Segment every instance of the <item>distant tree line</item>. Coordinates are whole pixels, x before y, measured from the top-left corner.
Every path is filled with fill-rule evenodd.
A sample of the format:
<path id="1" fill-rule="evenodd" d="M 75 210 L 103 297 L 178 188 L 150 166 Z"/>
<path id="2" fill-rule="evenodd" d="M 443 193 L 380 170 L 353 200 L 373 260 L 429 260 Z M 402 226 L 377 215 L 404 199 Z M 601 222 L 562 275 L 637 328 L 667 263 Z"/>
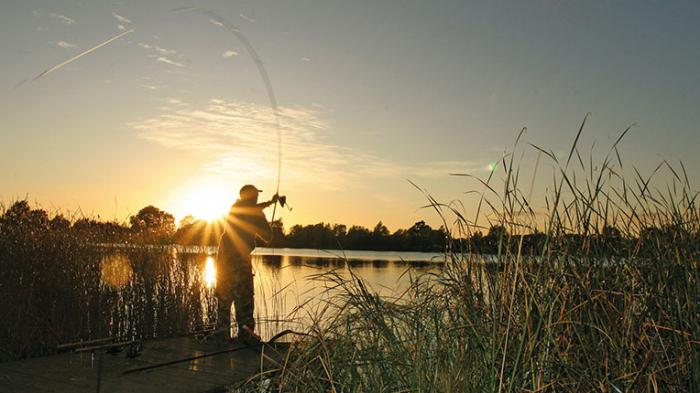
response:
<path id="1" fill-rule="evenodd" d="M 146 206 L 129 219 L 129 224 L 113 221 L 103 221 L 99 219 L 87 218 L 68 219 L 62 214 L 56 214 L 51 217 L 44 209 L 32 209 L 27 201 L 22 200 L 15 203 L 0 213 L 0 236 L 19 231 L 33 235 L 38 236 L 53 232 L 91 243 L 128 243 L 151 244 L 167 244 L 172 243 L 176 229 L 174 216 L 153 206 Z"/>
<path id="2" fill-rule="evenodd" d="M 440 252 L 444 250 L 448 241 L 447 232 L 444 228 L 433 229 L 423 221 L 419 221 L 408 229 L 400 229 L 392 233 L 381 221 L 371 229 L 356 225 L 348 227 L 342 224 L 321 223 L 309 225 L 294 225 L 287 232 L 281 221 L 276 221 L 271 224 L 273 231 L 273 240 L 268 246 L 275 247 L 365 250 L 431 251 Z M 213 246 L 217 245 L 223 232 L 222 224 L 218 222 L 208 222 L 204 220 L 195 220 L 191 217 L 184 217 L 173 237 L 175 243 L 186 245 L 206 245 Z"/>
<path id="3" fill-rule="evenodd" d="M 307 225 L 294 225 L 286 231 L 282 222 L 278 220 L 272 223 L 274 237 L 269 246 L 274 247 L 393 251 L 418 251 L 441 252 L 449 248 L 454 251 L 487 254 L 518 250 L 525 255 L 539 255 L 545 248 L 554 246 L 573 253 L 582 249 L 594 249 L 599 254 L 625 256 L 633 249 L 637 255 L 645 255 L 645 249 L 655 250 L 664 242 L 696 242 L 699 234 L 692 234 L 678 226 L 646 227 L 635 237 L 623 236 L 619 229 L 611 226 L 605 226 L 598 232 L 590 234 L 563 234 L 554 239 L 538 232 L 515 236 L 510 234 L 504 226 L 497 225 L 491 226 L 485 235 L 478 231 L 467 238 L 450 238 L 449 233 L 442 227 L 434 229 L 423 221 L 417 222 L 408 229 L 398 229 L 392 233 L 380 220 L 372 229 L 361 226 L 323 223 Z M 218 221 L 209 222 L 188 216 L 184 218 L 176 225 L 174 216 L 154 206 L 148 205 L 129 218 L 128 223 L 87 218 L 69 219 L 58 213 L 52 217 L 44 210 L 31 208 L 27 201 L 19 201 L 0 212 L 0 236 L 9 239 L 12 233 L 20 230 L 39 241 L 41 236 L 54 233 L 91 243 L 175 244 L 205 246 L 217 246 L 223 233 L 222 223 Z"/>
<path id="4" fill-rule="evenodd" d="M 312 225 L 294 225 L 282 236 L 277 237 L 274 245 L 281 247 L 291 247 L 385 251 L 389 250 L 400 251 L 427 251 L 440 252 L 444 251 L 448 243 L 448 232 L 442 227 L 436 229 L 432 228 L 423 221 L 419 221 L 407 229 L 400 229 L 391 233 L 387 227 L 380 221 L 371 229 L 356 225 L 348 227 L 341 224 L 330 224 L 320 223 Z M 283 232 L 277 229 L 278 233 Z"/>

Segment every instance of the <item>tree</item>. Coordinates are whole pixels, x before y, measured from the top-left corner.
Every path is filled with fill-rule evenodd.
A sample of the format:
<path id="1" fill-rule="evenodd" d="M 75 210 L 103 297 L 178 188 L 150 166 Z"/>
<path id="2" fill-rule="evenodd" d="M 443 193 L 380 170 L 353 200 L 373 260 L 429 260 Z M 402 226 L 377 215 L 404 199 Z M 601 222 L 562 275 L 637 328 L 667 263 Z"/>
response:
<path id="1" fill-rule="evenodd" d="M 179 221 L 178 228 L 180 228 L 188 226 L 194 223 L 195 221 L 196 220 L 194 216 L 190 215 L 186 215 Z"/>
<path id="2" fill-rule="evenodd" d="M 374 228 L 372 233 L 374 237 L 379 238 L 385 237 L 389 236 L 390 233 L 388 229 L 382 222 L 383 221 L 379 221 Z"/>
<path id="3" fill-rule="evenodd" d="M 47 229 L 49 225 L 49 221 L 48 214 L 43 209 L 31 209 L 28 202 L 25 200 L 15 202 L 9 209 L 8 208 L 2 216 L 2 220 L 9 225 L 21 225 L 27 227 L 32 227 L 44 229 Z"/>
<path id="4" fill-rule="evenodd" d="M 500 248 L 508 244 L 508 233 L 506 228 L 502 225 L 492 225 L 489 230 L 488 233 L 484 239 L 486 244 L 487 250 L 486 248 L 485 252 L 490 254 L 494 254 L 498 253 Z"/>
<path id="5" fill-rule="evenodd" d="M 0 216 L 0 238 L 8 239 L 13 238 L 17 240 L 17 244 L 21 244 L 28 246 L 40 242 L 39 239 L 49 233 L 49 220 L 48 215 L 44 210 L 31 208 L 26 200 L 15 202 L 15 203 Z M 0 255 L 2 252 L 2 248 L 0 248 Z"/>
<path id="6" fill-rule="evenodd" d="M 143 241 L 162 243 L 170 241 L 171 237 L 175 232 L 175 220 L 173 215 L 161 210 L 154 206 L 150 205 L 140 210 L 136 215 L 130 218 L 131 228 L 132 232 L 142 237 Z"/>
<path id="7" fill-rule="evenodd" d="M 495 238 L 497 241 L 503 237 L 507 237 L 507 232 L 506 228 L 502 225 L 493 225 L 495 226 L 491 226 L 487 235 L 488 237 Z"/>
<path id="8" fill-rule="evenodd" d="M 281 218 L 270 223 L 272 231 L 272 239 L 268 246 L 277 247 L 283 245 L 284 240 L 285 236 L 284 231 L 284 224 Z"/>
<path id="9" fill-rule="evenodd" d="M 347 234 L 347 226 L 342 224 L 334 224 L 332 227 L 332 232 L 334 237 L 336 241 L 341 243 L 342 244 Z"/>
<path id="10" fill-rule="evenodd" d="M 62 215 L 59 214 L 52 218 L 49 223 L 51 229 L 53 230 L 60 231 L 64 231 L 68 230 L 71 226 L 71 222 Z"/>
<path id="11" fill-rule="evenodd" d="M 607 240 L 618 240 L 622 238 L 621 232 L 617 227 L 611 226 L 606 224 L 603 228 L 602 231 L 602 237 Z"/>
<path id="12" fill-rule="evenodd" d="M 431 238 L 432 228 L 422 220 L 415 223 L 412 227 L 407 230 L 407 240 L 408 246 L 411 251 L 428 251 L 432 249 Z"/>
<path id="13" fill-rule="evenodd" d="M 28 218 L 31 212 L 31 209 L 28 202 L 25 200 L 15 202 L 9 209 L 4 212 L 3 216 L 3 220 L 10 221 L 19 222 L 23 220 Z"/>
<path id="14" fill-rule="evenodd" d="M 371 237 L 370 231 L 366 228 L 359 226 L 352 226 L 348 231 L 346 238 L 347 240 L 347 245 L 346 245 L 348 249 L 366 249 L 368 244 Z"/>
<path id="15" fill-rule="evenodd" d="M 387 227 L 380 221 L 379 221 L 374 228 L 371 235 L 371 248 L 375 250 L 385 250 L 391 247 L 387 243 L 390 233 Z"/>

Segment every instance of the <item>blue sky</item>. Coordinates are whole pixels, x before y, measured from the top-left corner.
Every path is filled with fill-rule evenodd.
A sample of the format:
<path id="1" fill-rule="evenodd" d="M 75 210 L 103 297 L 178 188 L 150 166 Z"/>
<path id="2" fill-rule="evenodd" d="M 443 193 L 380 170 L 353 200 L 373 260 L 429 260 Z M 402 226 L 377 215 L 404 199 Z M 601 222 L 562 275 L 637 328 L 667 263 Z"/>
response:
<path id="1" fill-rule="evenodd" d="M 215 204 L 225 211 L 241 185 L 251 181 L 267 191 L 275 189 L 277 158 L 276 136 L 265 88 L 250 56 L 235 36 L 195 12 L 172 12 L 175 7 L 195 5 L 215 11 L 239 27 L 263 59 L 280 105 L 283 127 L 282 193 L 288 194 L 295 211 L 283 213 L 286 223 L 337 222 L 370 226 L 382 219 L 392 229 L 409 226 L 419 218 L 438 223 L 429 211 L 417 209 L 425 200 L 405 179 L 411 179 L 442 200 L 467 198 L 463 193 L 478 186 L 447 174 L 460 171 L 485 177 L 487 165 L 500 157 L 525 125 L 527 141 L 558 151 L 567 151 L 586 112 L 592 113 L 582 143 L 609 146 L 626 126 L 636 124 L 621 148 L 625 162 L 649 173 L 661 159 L 684 162 L 693 179 L 700 169 L 697 104 L 700 97 L 699 5 L 693 2 L 459 1 L 203 1 L 194 3 L 117 1 L 24 1 L 0 5 L 0 115 L 4 120 L 0 130 L 0 197 L 5 203 L 27 196 L 44 207 L 122 219 L 149 203 L 181 216 Z M 18 83 L 130 28 L 135 31 L 33 82 Z M 531 171 L 536 155 L 528 151 L 522 167 Z"/>

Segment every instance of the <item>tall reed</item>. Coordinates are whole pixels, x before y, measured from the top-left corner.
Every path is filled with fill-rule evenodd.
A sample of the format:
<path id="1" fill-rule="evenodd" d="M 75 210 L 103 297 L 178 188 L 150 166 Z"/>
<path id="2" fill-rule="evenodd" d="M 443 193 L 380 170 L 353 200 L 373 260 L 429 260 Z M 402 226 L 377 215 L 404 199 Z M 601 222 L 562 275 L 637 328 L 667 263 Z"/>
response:
<path id="1" fill-rule="evenodd" d="M 700 295 L 698 260 L 700 252 L 700 222 L 697 201 L 684 167 L 676 168 L 663 161 L 649 177 L 624 166 L 617 148 L 627 129 L 599 161 L 591 150 L 585 158 L 578 147 L 585 120 L 568 154 L 562 157 L 535 145 L 527 146 L 555 169 L 545 193 L 532 191 L 532 178 L 526 179 L 516 158 L 523 145 L 519 135 L 512 151 L 503 158 L 499 171 L 479 180 L 481 196 L 469 216 L 459 203 L 441 203 L 425 193 L 432 206 L 452 229 L 452 238 L 468 238 L 486 223 L 501 227 L 497 256 L 471 254 L 469 241 L 453 241 L 447 251 L 449 262 L 442 273 L 429 277 L 413 277 L 410 289 L 396 298 L 379 297 L 357 276 L 346 278 L 332 272 L 324 276 L 329 286 L 342 291 L 317 317 L 306 338 L 300 341 L 271 379 L 278 391 L 321 392 L 439 391 L 443 392 L 580 391 L 699 391 L 700 381 Z M 532 194 L 542 196 L 541 204 L 533 201 Z M 656 179 L 664 169 L 668 177 Z"/>
<path id="2" fill-rule="evenodd" d="M 0 360 L 10 360 L 53 353 L 59 344 L 84 340 L 111 337 L 150 338 L 188 333 L 195 327 L 208 323 L 214 308 L 201 306 L 212 303 L 210 292 L 201 281 L 200 268 L 207 254 L 178 253 L 167 247 L 144 247 L 138 246 L 115 248 L 100 245 L 91 237 L 72 228 L 70 222 L 58 216 L 50 219 L 44 210 L 32 209 L 23 200 L 0 212 L 0 316 Z"/>

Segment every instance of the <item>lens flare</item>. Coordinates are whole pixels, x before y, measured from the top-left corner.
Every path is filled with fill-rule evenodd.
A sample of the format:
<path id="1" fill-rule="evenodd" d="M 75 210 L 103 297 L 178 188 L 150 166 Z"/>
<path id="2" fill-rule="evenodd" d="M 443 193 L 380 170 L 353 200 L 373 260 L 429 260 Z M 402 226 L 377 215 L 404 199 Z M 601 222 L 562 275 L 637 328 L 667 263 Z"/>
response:
<path id="1" fill-rule="evenodd" d="M 104 257 L 102 259 L 100 267 L 100 279 L 103 284 L 115 288 L 121 288 L 128 284 L 132 278 L 133 273 L 129 259 L 125 255 L 119 254 L 112 254 Z"/>

